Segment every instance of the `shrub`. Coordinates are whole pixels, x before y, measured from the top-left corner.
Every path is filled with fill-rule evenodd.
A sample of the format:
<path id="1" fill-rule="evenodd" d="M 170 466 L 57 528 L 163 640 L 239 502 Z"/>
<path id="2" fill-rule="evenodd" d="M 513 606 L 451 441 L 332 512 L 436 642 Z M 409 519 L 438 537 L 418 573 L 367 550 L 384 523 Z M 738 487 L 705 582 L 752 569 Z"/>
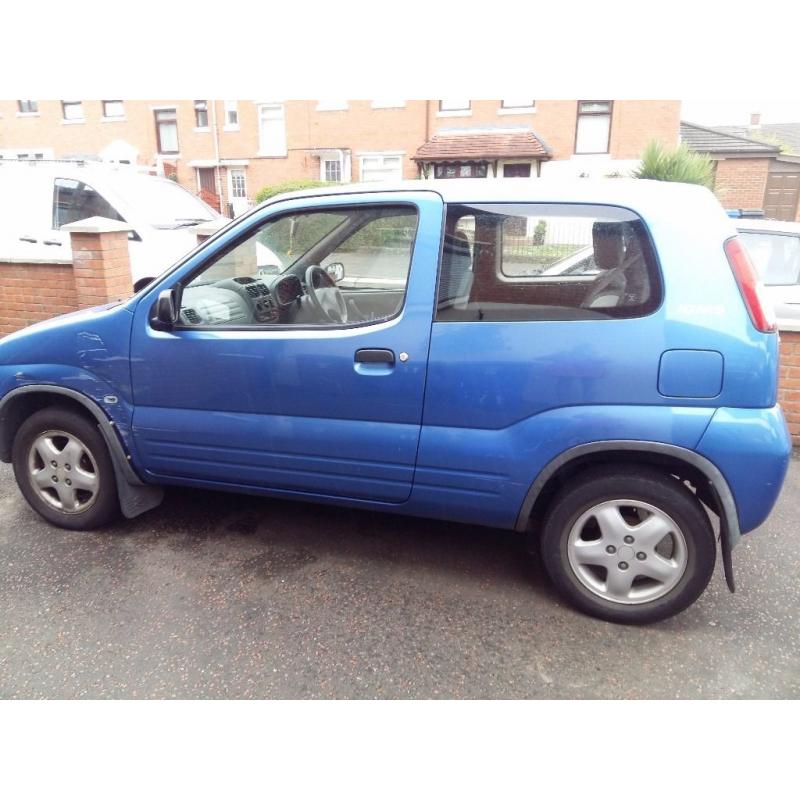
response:
<path id="1" fill-rule="evenodd" d="M 534 229 L 533 242 L 534 245 L 539 246 L 543 245 L 545 241 L 547 226 L 547 222 L 544 220 L 539 220 Z"/>
<path id="2" fill-rule="evenodd" d="M 306 189 L 321 187 L 329 184 L 323 181 L 308 179 L 298 179 L 264 187 L 255 195 L 255 203 L 258 204 L 279 194 Z"/>
<path id="3" fill-rule="evenodd" d="M 681 182 L 701 185 L 711 189 L 713 185 L 713 166 L 711 161 L 706 155 L 690 151 L 687 146 L 683 143 L 673 150 L 667 152 L 658 141 L 651 141 L 647 146 L 643 154 L 640 167 L 632 172 L 634 178 Z"/>

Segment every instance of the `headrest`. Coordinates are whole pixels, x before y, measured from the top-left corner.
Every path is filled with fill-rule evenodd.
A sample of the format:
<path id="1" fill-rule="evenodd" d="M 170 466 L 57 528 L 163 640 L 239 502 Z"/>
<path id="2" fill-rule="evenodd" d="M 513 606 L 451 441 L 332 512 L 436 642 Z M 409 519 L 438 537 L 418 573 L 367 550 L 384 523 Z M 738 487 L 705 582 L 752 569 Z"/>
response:
<path id="1" fill-rule="evenodd" d="M 621 265 L 625 249 L 623 224 L 619 222 L 609 222 L 595 221 L 592 230 L 595 263 L 601 269 L 607 270 L 616 268 Z"/>
<path id="2" fill-rule="evenodd" d="M 462 231 L 457 231 L 452 234 L 445 236 L 444 248 L 448 253 L 463 255 L 471 255 L 469 240 L 466 234 Z"/>

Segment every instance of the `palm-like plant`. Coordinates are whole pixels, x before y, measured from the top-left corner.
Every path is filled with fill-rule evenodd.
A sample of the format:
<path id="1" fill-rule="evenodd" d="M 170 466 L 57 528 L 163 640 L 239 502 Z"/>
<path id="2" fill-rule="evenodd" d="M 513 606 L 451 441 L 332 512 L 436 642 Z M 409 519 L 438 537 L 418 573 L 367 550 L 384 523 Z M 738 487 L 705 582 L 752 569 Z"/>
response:
<path id="1" fill-rule="evenodd" d="M 713 165 L 711 161 L 706 155 L 693 152 L 682 142 L 675 150 L 667 151 L 660 142 L 653 140 L 647 146 L 642 156 L 641 165 L 632 173 L 635 178 L 680 182 L 701 185 L 709 188 L 713 188 Z"/>

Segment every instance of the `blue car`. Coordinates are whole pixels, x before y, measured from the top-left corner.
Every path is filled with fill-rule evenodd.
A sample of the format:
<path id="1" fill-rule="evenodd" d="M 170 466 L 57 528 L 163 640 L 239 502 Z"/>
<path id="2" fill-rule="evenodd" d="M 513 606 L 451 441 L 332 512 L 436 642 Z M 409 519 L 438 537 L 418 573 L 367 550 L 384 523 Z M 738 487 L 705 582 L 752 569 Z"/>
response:
<path id="1" fill-rule="evenodd" d="M 330 187 L 278 197 L 240 217 L 128 300 L 31 326 L 0 341 L 0 459 L 12 463 L 20 490 L 33 509 L 56 526 L 86 530 L 157 507 L 165 486 L 178 485 L 340 505 L 513 529 L 539 547 L 545 568 L 561 594 L 582 611 L 616 622 L 652 622 L 682 611 L 701 595 L 712 575 L 717 555 L 716 524 L 728 584 L 733 588 L 731 552 L 742 535 L 764 523 L 779 494 L 790 456 L 790 439 L 777 401 L 778 336 L 751 263 L 730 220 L 708 190 L 685 185 L 622 180 L 530 181 L 443 180 Z M 553 267 L 588 249 L 567 271 Z"/>

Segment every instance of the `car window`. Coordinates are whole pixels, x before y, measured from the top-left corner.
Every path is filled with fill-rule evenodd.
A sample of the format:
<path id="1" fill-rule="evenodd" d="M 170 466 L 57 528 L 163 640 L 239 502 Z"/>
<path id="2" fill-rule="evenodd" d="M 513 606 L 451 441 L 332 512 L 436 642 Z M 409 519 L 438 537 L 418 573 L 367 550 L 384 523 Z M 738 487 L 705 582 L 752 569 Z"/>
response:
<path id="1" fill-rule="evenodd" d="M 800 280 L 800 236 L 796 235 L 766 232 L 741 232 L 741 237 L 763 282 L 767 285 L 778 285 L 797 284 Z"/>
<path id="2" fill-rule="evenodd" d="M 630 210 L 603 206 L 529 204 L 492 204 L 484 205 L 456 205 L 448 207 L 439 281 L 437 321 L 466 321 L 621 318 L 641 316 L 652 312 L 660 304 L 660 282 L 656 263 L 644 223 Z M 471 234 L 466 236 L 464 219 Z"/>
<path id="3" fill-rule="evenodd" d="M 346 325 L 370 323 L 391 318 L 402 310 L 417 227 L 418 212 L 414 206 L 363 206 L 293 213 L 271 218 L 196 274 L 184 288 L 181 301 L 181 322 L 186 325 L 206 325 L 236 327 L 254 325 Z"/>
<path id="4" fill-rule="evenodd" d="M 91 186 L 83 182 L 71 179 L 57 178 L 54 183 L 53 206 L 53 229 L 58 229 L 65 224 L 71 223 L 97 216 L 121 222 L 125 221 L 112 205 L 107 201 Z"/>

